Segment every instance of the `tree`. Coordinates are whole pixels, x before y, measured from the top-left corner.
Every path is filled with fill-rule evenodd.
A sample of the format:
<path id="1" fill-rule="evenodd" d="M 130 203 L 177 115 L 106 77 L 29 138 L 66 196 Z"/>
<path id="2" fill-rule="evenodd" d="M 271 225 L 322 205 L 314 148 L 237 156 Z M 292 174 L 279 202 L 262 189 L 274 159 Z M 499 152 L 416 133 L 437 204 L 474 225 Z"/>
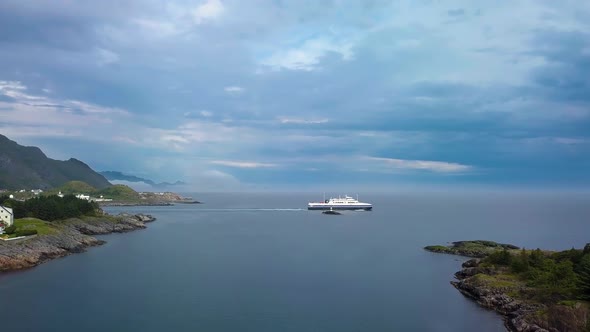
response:
<path id="1" fill-rule="evenodd" d="M 528 272 L 530 266 L 529 261 L 529 256 L 526 251 L 524 247 L 519 254 L 518 256 L 514 257 L 514 258 L 511 265 L 512 270 L 516 273 Z"/>
<path id="2" fill-rule="evenodd" d="M 504 248 L 504 249 L 500 251 L 496 251 L 489 255 L 486 259 L 487 262 L 493 264 L 510 266 L 512 262 L 512 256 L 508 250 Z"/>
<path id="3" fill-rule="evenodd" d="M 578 269 L 578 284 L 581 291 L 581 297 L 585 299 L 590 300 L 590 253 L 584 255 L 581 260 Z"/>
<path id="4" fill-rule="evenodd" d="M 538 248 L 530 253 L 530 264 L 531 266 L 536 268 L 540 268 L 544 265 L 545 257 L 542 251 Z"/>

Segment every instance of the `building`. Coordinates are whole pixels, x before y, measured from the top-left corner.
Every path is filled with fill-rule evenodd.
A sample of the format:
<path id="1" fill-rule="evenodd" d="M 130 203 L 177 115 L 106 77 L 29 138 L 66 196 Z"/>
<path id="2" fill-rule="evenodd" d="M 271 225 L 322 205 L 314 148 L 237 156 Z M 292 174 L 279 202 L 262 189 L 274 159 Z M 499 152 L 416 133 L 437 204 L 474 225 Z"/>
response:
<path id="1" fill-rule="evenodd" d="M 75 197 L 79 199 L 88 200 L 90 200 L 90 196 L 88 195 L 81 194 L 77 194 Z"/>
<path id="2" fill-rule="evenodd" d="M 14 221 L 13 211 L 12 208 L 9 208 L 4 206 L 0 206 L 0 222 L 7 227 L 13 225 Z M 4 230 L 2 226 L 0 226 L 0 234 L 4 233 Z"/>

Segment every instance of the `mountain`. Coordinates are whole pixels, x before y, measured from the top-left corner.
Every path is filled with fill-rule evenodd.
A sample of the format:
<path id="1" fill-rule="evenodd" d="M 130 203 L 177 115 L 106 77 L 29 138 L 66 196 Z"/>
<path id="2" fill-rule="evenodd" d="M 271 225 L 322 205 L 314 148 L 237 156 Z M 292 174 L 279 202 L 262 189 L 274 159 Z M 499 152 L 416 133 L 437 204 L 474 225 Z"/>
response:
<path id="1" fill-rule="evenodd" d="M 66 161 L 61 161 L 48 158 L 38 147 L 34 147 L 22 146 L 0 134 L 0 189 L 10 189 L 14 190 L 23 189 L 35 189 L 39 188 L 44 189 L 58 187 L 70 181 L 82 181 L 96 188 L 101 189 L 111 186 L 111 183 L 103 176 L 93 170 L 83 162 L 73 158 Z"/>
<path id="2" fill-rule="evenodd" d="M 111 181 L 116 181 L 116 180 L 132 182 L 142 182 L 152 186 L 156 188 L 163 188 L 173 186 L 185 185 L 185 183 L 181 181 L 177 181 L 173 183 L 165 182 L 157 183 L 149 179 L 139 177 L 132 175 L 125 174 L 121 172 L 115 171 L 104 171 L 99 173 L 107 179 Z"/>

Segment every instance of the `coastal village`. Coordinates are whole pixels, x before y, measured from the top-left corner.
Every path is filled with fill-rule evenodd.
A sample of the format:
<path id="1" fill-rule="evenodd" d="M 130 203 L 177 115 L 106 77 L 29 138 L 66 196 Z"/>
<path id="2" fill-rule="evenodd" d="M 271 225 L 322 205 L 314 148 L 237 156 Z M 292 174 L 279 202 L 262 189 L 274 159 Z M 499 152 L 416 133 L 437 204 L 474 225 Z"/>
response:
<path id="1" fill-rule="evenodd" d="M 14 225 L 14 213 L 12 208 L 7 206 L 0 205 L 0 235 L 5 234 L 5 230 L 10 227 Z M 27 199 L 41 195 L 44 191 L 41 189 L 34 189 L 28 190 L 22 189 L 8 195 L 9 199 L 23 202 Z M 81 193 L 77 193 L 73 196 L 79 199 L 91 202 L 111 202 L 114 200 L 111 198 L 106 198 L 101 195 L 98 197 L 93 197 Z M 60 190 L 56 195 L 57 197 L 62 198 L 65 196 Z M 0 190 L 0 195 L 10 192 L 7 190 Z M 7 240 L 6 238 L 0 237 L 0 240 Z"/>
<path id="2" fill-rule="evenodd" d="M 44 190 L 39 188 L 14 190 L 0 189 L 0 195 L 5 203 L 0 202 L 0 240 L 11 241 L 36 235 L 37 228 L 42 226 L 42 220 L 35 221 L 20 219 L 16 215 L 13 204 L 23 204 L 32 199 L 47 199 L 53 197 L 59 200 L 69 200 L 73 198 L 93 204 L 94 208 L 100 210 L 100 206 L 129 206 L 140 205 L 151 206 L 155 205 L 164 206 L 173 205 L 173 203 L 199 203 L 199 202 L 172 192 L 137 192 L 129 187 L 122 185 L 114 185 L 104 190 L 98 190 L 81 181 L 72 181 L 63 185 L 61 190 L 57 189 Z M 15 230 L 20 229 L 26 231 L 22 233 Z M 54 201 L 60 206 L 59 201 Z"/>

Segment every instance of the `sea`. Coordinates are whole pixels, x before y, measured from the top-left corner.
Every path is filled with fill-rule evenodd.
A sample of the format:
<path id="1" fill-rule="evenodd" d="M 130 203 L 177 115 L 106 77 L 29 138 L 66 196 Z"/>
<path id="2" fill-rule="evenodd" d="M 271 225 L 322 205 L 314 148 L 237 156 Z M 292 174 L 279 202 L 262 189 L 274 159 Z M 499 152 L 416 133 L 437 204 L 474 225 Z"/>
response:
<path id="1" fill-rule="evenodd" d="M 485 239 L 532 248 L 563 250 L 590 242 L 590 195 L 577 193 L 428 192 L 365 194 L 359 200 L 373 203 L 374 211 L 348 211 L 336 216 L 306 210 L 307 201 L 322 200 L 321 195 L 306 193 L 190 193 L 192 197 L 204 203 L 158 207 L 115 207 L 106 209 L 110 212 L 150 213 L 158 219 L 145 229 L 127 233 L 101 236 L 107 243 L 82 253 L 51 261 L 29 270 L 0 274 L 0 329 L 4 331 L 327 331 L 505 331 L 501 317 L 464 297 L 449 283 L 465 258 L 426 252 L 424 246 L 462 240 Z"/>

